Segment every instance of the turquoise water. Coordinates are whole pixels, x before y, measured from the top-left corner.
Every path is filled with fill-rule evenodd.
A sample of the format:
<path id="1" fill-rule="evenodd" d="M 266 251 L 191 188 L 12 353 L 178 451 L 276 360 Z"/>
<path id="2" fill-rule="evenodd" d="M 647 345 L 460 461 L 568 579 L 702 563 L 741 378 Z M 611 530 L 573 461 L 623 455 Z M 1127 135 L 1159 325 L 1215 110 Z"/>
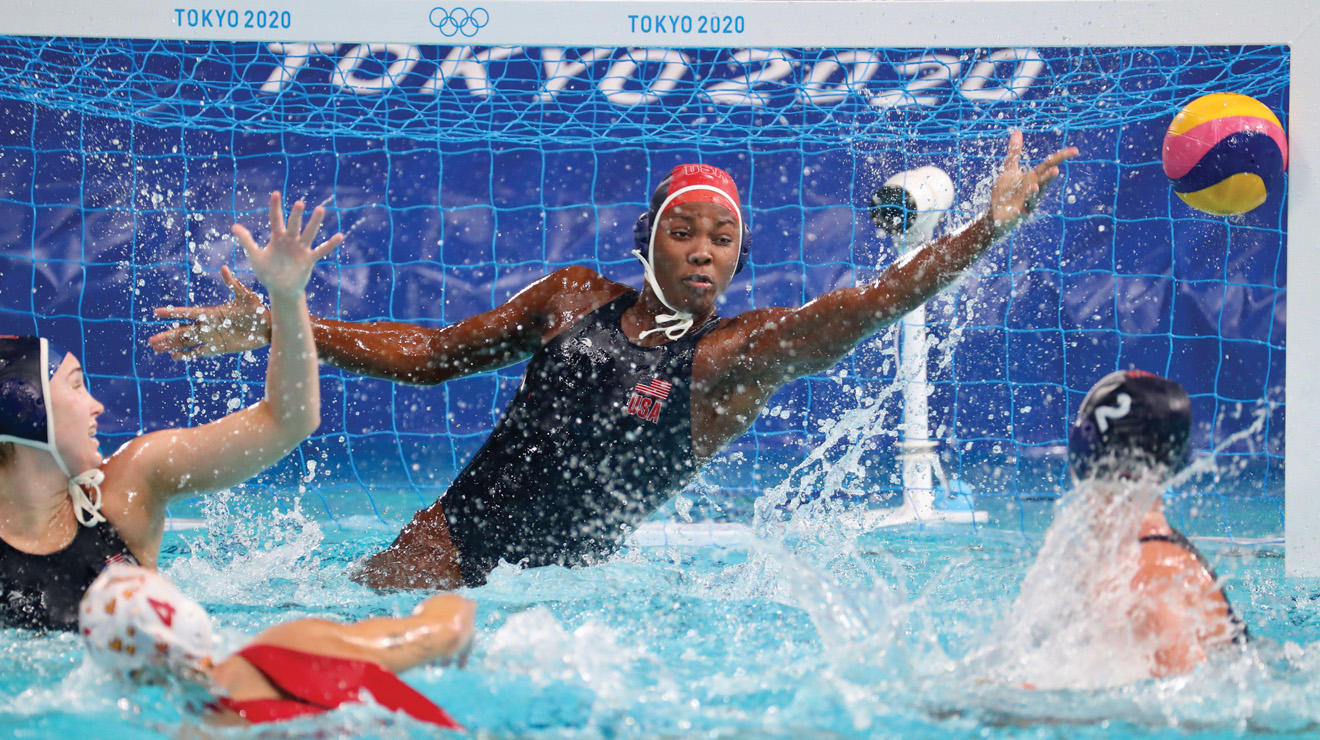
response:
<path id="1" fill-rule="evenodd" d="M 1020 526 L 1025 519 L 1048 520 L 1049 504 L 1040 504 L 1031 516 L 996 511 L 990 526 L 928 525 L 859 532 L 827 517 L 757 539 L 746 527 L 689 525 L 649 534 L 610 562 L 582 570 L 499 568 L 484 587 L 465 592 L 479 604 L 479 638 L 467 667 L 426 667 L 404 676 L 481 736 L 557 738 L 640 737 L 1082 737 L 1090 736 L 1215 737 L 1320 732 L 1320 596 L 1312 587 L 1284 580 L 1281 544 L 1202 541 L 1256 638 L 1249 651 L 1221 655 L 1189 676 L 1110 688 L 1034 691 L 994 681 L 973 656 L 992 646 L 1041 540 L 1038 526 Z M 200 527 L 167 533 L 163 570 L 211 611 L 228 650 L 268 625 L 303 616 L 363 617 L 407 612 L 419 600 L 415 594 L 378 594 L 347 581 L 345 565 L 390 540 L 398 528 L 367 516 L 320 522 L 296 509 L 282 512 L 253 494 L 212 497 Z M 115 686 L 81 662 L 81 646 L 73 636 L 0 631 L 0 734 L 16 737 L 147 737 L 172 735 L 184 715 L 157 689 L 140 690 L 121 700 Z M 430 728 L 361 705 L 261 734 L 385 737 L 431 736 Z"/>

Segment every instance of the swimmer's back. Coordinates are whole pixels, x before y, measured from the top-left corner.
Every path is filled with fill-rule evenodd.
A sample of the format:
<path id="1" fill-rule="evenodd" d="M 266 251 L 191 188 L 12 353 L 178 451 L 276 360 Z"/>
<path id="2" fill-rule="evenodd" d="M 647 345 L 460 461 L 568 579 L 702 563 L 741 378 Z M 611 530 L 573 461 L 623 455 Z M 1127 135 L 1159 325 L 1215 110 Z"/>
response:
<path id="1" fill-rule="evenodd" d="M 1190 627 L 1196 632 L 1197 641 L 1207 648 L 1228 644 L 1243 644 L 1249 636 L 1246 624 L 1235 612 L 1213 568 L 1202 552 L 1182 533 L 1171 527 L 1165 530 L 1146 532 L 1139 537 L 1141 548 L 1139 572 L 1134 584 L 1143 592 L 1154 598 L 1167 600 L 1174 603 L 1188 615 Z"/>

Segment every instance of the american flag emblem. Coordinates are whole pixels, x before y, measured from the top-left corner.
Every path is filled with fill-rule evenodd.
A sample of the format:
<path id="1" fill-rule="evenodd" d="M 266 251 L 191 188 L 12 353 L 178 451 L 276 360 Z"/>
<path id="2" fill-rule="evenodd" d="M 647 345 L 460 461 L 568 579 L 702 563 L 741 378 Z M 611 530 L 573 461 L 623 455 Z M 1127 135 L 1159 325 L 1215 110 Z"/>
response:
<path id="1" fill-rule="evenodd" d="M 672 383 L 654 377 L 649 383 L 640 383 L 635 386 L 628 400 L 627 407 L 628 412 L 646 421 L 653 423 L 657 422 L 661 411 L 672 387 Z"/>
<path id="2" fill-rule="evenodd" d="M 634 391 L 639 394 L 660 400 L 666 400 L 673 384 L 658 378 L 653 378 L 650 382 L 644 384 L 640 383 L 636 385 Z"/>

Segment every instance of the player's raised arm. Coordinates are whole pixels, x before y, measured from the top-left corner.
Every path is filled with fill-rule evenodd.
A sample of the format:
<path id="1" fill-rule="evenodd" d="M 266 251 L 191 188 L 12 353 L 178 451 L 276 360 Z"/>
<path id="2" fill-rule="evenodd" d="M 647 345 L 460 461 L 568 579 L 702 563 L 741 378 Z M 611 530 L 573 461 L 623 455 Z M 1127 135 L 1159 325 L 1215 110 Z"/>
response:
<path id="1" fill-rule="evenodd" d="M 279 193 L 272 193 L 270 208 L 271 239 L 267 247 L 259 247 L 246 227 L 234 225 L 234 235 L 247 254 L 256 275 L 268 291 L 271 349 L 267 367 L 265 397 L 258 403 L 200 427 L 165 430 L 137 438 L 117 454 L 135 463 L 124 468 L 136 471 L 158 507 L 174 495 L 229 486 L 245 480 L 277 461 L 315 430 L 321 421 L 318 370 L 304 290 L 315 262 L 338 246 L 344 237 L 338 233 L 315 249 L 312 245 L 325 213 L 321 208 L 315 209 L 305 228 L 301 227 L 304 206 L 300 201 L 293 206 L 286 224 Z"/>
<path id="2" fill-rule="evenodd" d="M 314 321 L 315 339 L 320 357 L 329 364 L 354 373 L 405 383 L 435 384 L 504 367 L 528 358 L 541 344 L 542 339 L 553 320 L 553 307 L 556 299 L 584 268 L 565 268 L 535 281 L 500 306 L 438 329 L 426 328 L 399 322 L 348 322 L 319 319 Z"/>
<path id="3" fill-rule="evenodd" d="M 437 330 L 401 322 L 352 322 L 312 318 L 312 328 L 317 354 L 325 363 L 355 373 L 404 383 L 431 384 L 499 368 L 525 359 L 538 347 L 552 317 L 553 300 L 569 283 L 581 279 L 582 268 L 566 268 L 534 282 L 503 305 Z M 163 307 L 155 310 L 156 318 L 181 319 L 190 322 L 152 336 L 149 341 L 155 351 L 168 353 L 176 359 L 190 359 L 246 350 L 266 345 L 270 335 L 269 315 L 259 295 L 239 282 L 226 267 L 221 274 L 235 296 L 224 304 L 202 307 Z"/>
<path id="4" fill-rule="evenodd" d="M 989 210 L 963 228 L 904 254 L 871 284 L 829 291 L 797 309 L 772 309 L 757 313 L 755 323 L 749 330 L 744 372 L 756 379 L 776 384 L 827 369 L 865 338 L 914 309 L 948 285 L 1032 210 L 1043 189 L 1059 174 L 1059 165 L 1078 153 L 1072 146 L 1055 152 L 1031 169 L 1021 169 L 1022 133 L 1014 130 L 1010 136 L 1005 166 L 993 185 Z"/>

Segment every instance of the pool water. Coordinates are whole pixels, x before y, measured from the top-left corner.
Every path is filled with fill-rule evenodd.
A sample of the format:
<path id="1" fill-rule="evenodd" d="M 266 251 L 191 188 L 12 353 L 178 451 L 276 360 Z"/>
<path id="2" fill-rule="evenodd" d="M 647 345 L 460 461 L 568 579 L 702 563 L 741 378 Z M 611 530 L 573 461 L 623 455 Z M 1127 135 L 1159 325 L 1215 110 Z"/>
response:
<path id="1" fill-rule="evenodd" d="M 1042 540 L 1038 531 L 1002 526 L 915 525 L 861 533 L 823 515 L 803 525 L 753 536 L 749 528 L 725 524 L 651 525 L 610 562 L 586 569 L 499 567 L 485 586 L 465 592 L 479 604 L 479 637 L 467 667 L 419 667 L 404 678 L 481 736 L 567 738 L 628 737 L 838 737 L 1243 736 L 1320 731 L 1320 642 L 1316 642 L 1320 593 L 1283 578 L 1282 545 L 1202 542 L 1256 638 L 1248 650 L 1226 652 L 1188 676 L 1105 688 L 1033 690 L 995 679 L 979 656 L 992 648 Z M 275 622 L 311 615 L 352 619 L 407 612 L 420 599 L 415 593 L 376 594 L 346 579 L 346 565 L 391 540 L 398 527 L 367 516 L 319 522 L 296 507 L 282 511 L 255 495 L 225 493 L 211 498 L 201 527 L 168 532 L 162 570 L 211 610 L 226 650 Z M 127 698 L 83 660 L 76 637 L 7 630 L 0 633 L 0 733 L 14 737 L 65 737 L 88 732 L 102 738 L 172 736 L 189 715 L 159 689 L 140 689 Z M 423 737 L 433 729 L 369 706 L 354 706 L 320 717 L 267 727 L 260 736 Z M 226 730 L 220 735 L 252 736 L 254 730 Z"/>

